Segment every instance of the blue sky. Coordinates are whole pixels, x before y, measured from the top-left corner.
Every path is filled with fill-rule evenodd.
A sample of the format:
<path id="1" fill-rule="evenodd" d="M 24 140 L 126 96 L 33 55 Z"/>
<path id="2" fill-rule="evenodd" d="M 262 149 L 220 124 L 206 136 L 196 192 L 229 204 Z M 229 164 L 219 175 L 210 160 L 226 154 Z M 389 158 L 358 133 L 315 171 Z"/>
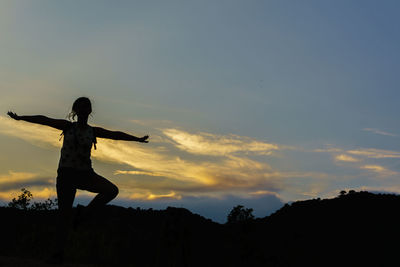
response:
<path id="1" fill-rule="evenodd" d="M 41 114 L 57 118 L 65 118 L 74 100 L 80 96 L 89 96 L 93 100 L 94 113 L 90 123 L 108 128 L 126 131 L 139 136 L 149 134 L 151 138 L 149 145 L 101 140 L 93 157 L 94 168 L 121 188 L 121 193 L 116 202 L 134 206 L 160 207 L 173 203 L 220 221 L 222 217 L 209 212 L 210 207 L 220 207 L 220 214 L 228 215 L 227 207 L 243 203 L 254 206 L 259 217 L 280 207 L 285 202 L 316 197 L 333 197 L 342 189 L 400 192 L 398 181 L 400 166 L 398 84 L 399 54 L 398 1 L 240 1 L 67 1 L 0 1 L 0 88 L 2 95 L 0 104 L 3 114 L 0 118 L 0 196 L 5 202 L 17 194 L 20 187 L 26 183 L 38 197 L 54 196 L 54 180 L 59 153 L 58 133 L 46 128 L 29 125 L 6 118 L 5 113 L 10 109 L 22 115 Z M 79 196 L 82 201 L 87 196 L 82 191 Z"/>

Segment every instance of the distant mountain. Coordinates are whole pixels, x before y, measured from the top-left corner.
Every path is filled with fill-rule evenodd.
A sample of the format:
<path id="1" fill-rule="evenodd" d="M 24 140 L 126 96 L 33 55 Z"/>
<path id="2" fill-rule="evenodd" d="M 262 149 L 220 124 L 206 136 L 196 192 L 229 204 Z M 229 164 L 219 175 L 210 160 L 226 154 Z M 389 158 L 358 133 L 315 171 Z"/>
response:
<path id="1" fill-rule="evenodd" d="M 107 206 L 102 213 L 83 224 L 77 230 L 71 230 L 66 250 L 66 261 L 72 263 L 83 263 L 109 266 L 273 266 L 398 266 L 400 261 L 399 251 L 400 237 L 400 222 L 399 218 L 400 196 L 387 194 L 376 194 L 352 191 L 332 199 L 316 199 L 296 202 L 287 205 L 268 217 L 229 224 L 218 224 L 181 208 L 168 208 L 164 210 L 147 210 Z M 49 252 L 54 246 L 54 237 L 56 229 L 56 211 L 26 211 L 0 207 L 0 255 L 11 257 L 30 258 L 41 261 L 47 257 Z"/>

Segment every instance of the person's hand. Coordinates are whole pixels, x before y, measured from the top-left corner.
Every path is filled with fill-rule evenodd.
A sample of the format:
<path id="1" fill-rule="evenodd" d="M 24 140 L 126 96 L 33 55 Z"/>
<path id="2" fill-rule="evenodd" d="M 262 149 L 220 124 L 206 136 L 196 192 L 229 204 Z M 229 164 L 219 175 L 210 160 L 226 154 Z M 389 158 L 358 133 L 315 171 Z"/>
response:
<path id="1" fill-rule="evenodd" d="M 16 120 L 20 120 L 19 116 L 15 113 L 10 111 L 8 111 L 7 114 L 8 115 L 12 118 Z"/>
<path id="2" fill-rule="evenodd" d="M 150 142 L 147 140 L 149 137 L 147 134 L 146 136 L 144 136 L 140 138 L 139 137 L 139 142 L 146 143 Z"/>

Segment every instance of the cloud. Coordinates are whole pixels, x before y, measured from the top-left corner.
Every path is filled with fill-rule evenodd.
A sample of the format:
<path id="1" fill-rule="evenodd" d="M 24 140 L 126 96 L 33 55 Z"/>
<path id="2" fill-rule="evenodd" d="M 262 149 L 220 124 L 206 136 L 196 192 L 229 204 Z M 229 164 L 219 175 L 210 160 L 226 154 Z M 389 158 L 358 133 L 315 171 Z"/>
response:
<path id="1" fill-rule="evenodd" d="M 162 176 L 164 175 L 160 173 L 156 173 L 145 171 L 128 171 L 118 170 L 114 172 L 115 175 L 122 174 L 138 175 L 155 176 Z"/>
<path id="2" fill-rule="evenodd" d="M 173 199 L 178 200 L 182 199 L 182 196 L 173 191 L 169 192 L 171 193 L 165 194 L 155 194 L 150 192 L 142 193 L 134 193 L 129 196 L 129 199 L 136 200 L 145 200 L 150 201 L 166 199 Z"/>
<path id="3" fill-rule="evenodd" d="M 33 181 L 24 181 L 16 182 L 12 181 L 3 183 L 0 183 L 0 187 L 2 191 L 5 191 L 18 190 L 22 188 L 42 187 L 49 186 L 47 187 L 54 186 L 54 182 L 47 180 L 35 180 Z"/>
<path id="4" fill-rule="evenodd" d="M 116 171 L 120 175 L 137 175 L 164 177 L 178 182 L 189 190 L 197 189 L 201 192 L 206 191 L 212 192 L 217 190 L 224 191 L 235 189 L 242 189 L 263 186 L 271 187 L 271 189 L 277 189 L 273 182 L 280 176 L 267 164 L 246 158 L 231 156 L 212 161 L 204 160 L 184 160 L 178 156 L 172 157 L 170 155 L 157 152 L 133 145 L 120 147 L 120 144 L 109 145 L 108 139 L 101 143 L 99 142 L 99 148 L 96 152 L 96 158 L 107 161 L 113 161 L 126 164 L 138 170 L 127 171 Z"/>
<path id="5" fill-rule="evenodd" d="M 266 163 L 257 161 L 246 157 L 245 148 L 237 148 L 243 145 L 242 141 L 238 141 L 235 149 L 231 148 L 232 140 L 226 143 L 229 148 L 222 152 L 216 153 L 216 147 L 204 149 L 195 150 L 194 156 L 183 158 L 173 148 L 170 143 L 147 145 L 114 141 L 102 139 L 99 143 L 98 148 L 93 154 L 94 158 L 104 161 L 116 162 L 131 166 L 134 170 L 119 170 L 114 173 L 118 175 L 145 176 L 165 178 L 151 185 L 137 178 L 133 186 L 137 188 L 158 190 L 168 195 L 171 190 L 178 193 L 205 194 L 217 194 L 223 192 L 247 192 L 256 188 L 277 191 L 281 188 L 279 184 L 280 175 Z M 215 135 L 202 133 L 201 142 L 209 144 L 215 141 Z M 261 149 L 255 149 L 255 141 L 249 149 L 264 153 L 269 149 L 273 149 L 274 145 Z M 177 133 L 179 131 L 168 131 L 168 134 Z M 223 148 L 223 143 L 217 143 L 218 147 Z M 204 158 L 207 152 L 211 157 Z M 132 182 L 126 182 L 128 186 Z"/>
<path id="6" fill-rule="evenodd" d="M 361 160 L 356 158 L 355 158 L 351 156 L 345 154 L 341 154 L 336 156 L 335 155 L 335 160 L 337 161 L 352 162 L 358 162 Z"/>
<path id="7" fill-rule="evenodd" d="M 266 196 L 271 196 L 269 195 L 276 196 L 274 197 L 280 198 L 279 194 L 278 194 L 275 192 L 270 191 L 266 190 L 257 190 L 259 191 L 250 192 L 249 194 L 252 196 L 256 196 L 260 197 L 261 195 L 261 197 Z"/>
<path id="8" fill-rule="evenodd" d="M 364 149 L 348 150 L 347 153 L 354 155 L 361 156 L 369 158 L 381 159 L 386 158 L 400 158 L 400 152 L 387 150 L 383 150 L 379 149 L 370 148 L 368 149 Z"/>
<path id="9" fill-rule="evenodd" d="M 356 156 L 360 157 L 380 159 L 385 158 L 400 158 L 400 152 L 396 151 L 387 150 L 372 148 L 364 148 L 350 149 L 346 150 L 346 149 L 329 146 L 330 147 L 319 149 L 315 149 L 311 151 L 315 152 L 330 153 L 335 155 L 335 160 L 342 161 L 346 161 L 350 162 L 351 161 L 356 162 L 361 160 L 353 157 Z"/>
<path id="10" fill-rule="evenodd" d="M 282 177 L 287 178 L 310 178 L 321 179 L 328 178 L 329 176 L 328 174 L 321 172 L 281 172 L 278 174 Z"/>
<path id="11" fill-rule="evenodd" d="M 44 147 L 49 147 L 49 145 L 53 147 L 61 147 L 60 136 L 61 131 L 53 128 L 41 125 L 35 124 L 30 123 L 22 121 L 15 121 L 9 118 L 3 117 L 5 116 L 0 116 L 0 133 L 6 135 L 19 138 L 24 140 L 36 146 Z"/>
<path id="12" fill-rule="evenodd" d="M 55 187 L 43 187 L 45 188 L 40 188 L 36 189 L 34 188 L 30 189 L 31 192 L 35 200 L 36 199 L 43 199 L 52 198 L 56 197 L 56 192 Z"/>
<path id="13" fill-rule="evenodd" d="M 334 157 L 335 161 L 358 162 L 359 162 L 365 159 L 383 159 L 400 158 L 400 152 L 398 151 L 387 150 L 372 148 L 365 148 L 351 149 L 347 150 L 340 148 L 331 147 L 324 149 L 316 149 L 312 152 L 322 152 L 331 153 Z"/>
<path id="14" fill-rule="evenodd" d="M 212 155 L 219 156 L 231 154 L 238 152 L 250 152 L 265 155 L 270 155 L 272 151 L 281 149 L 278 145 L 259 141 L 246 137 L 234 135 L 219 135 L 201 132 L 197 134 L 192 134 L 181 130 L 169 128 L 171 129 L 163 129 L 163 134 L 172 139 L 178 148 L 190 153 L 204 155 Z"/>
<path id="15" fill-rule="evenodd" d="M 129 120 L 133 123 L 143 126 L 153 126 L 160 127 L 160 125 L 172 125 L 173 123 L 172 121 L 168 120 L 158 120 L 152 119 L 154 120 L 147 119 L 149 120 Z"/>
<path id="16" fill-rule="evenodd" d="M 0 175 L 0 187 L 2 191 L 18 190 L 24 187 L 31 187 L 50 186 L 54 184 L 53 179 L 48 178 L 44 178 L 38 177 L 38 175 L 33 173 L 25 172 L 19 172 L 9 171 L 9 173 L 4 175 Z"/>
<path id="17" fill-rule="evenodd" d="M 6 174 L 0 175 L 0 184 L 11 181 L 18 182 L 22 182 L 26 181 L 31 180 L 37 176 L 35 173 L 23 172 L 15 172 L 10 170 L 8 174 Z"/>
<path id="18" fill-rule="evenodd" d="M 327 152 L 332 154 L 335 162 L 348 162 L 347 167 L 353 167 L 351 168 L 367 171 L 371 174 L 376 175 L 377 178 L 384 177 L 399 175 L 399 172 L 391 170 L 386 167 L 381 165 L 382 160 L 400 158 L 400 152 L 396 151 L 387 150 L 371 148 L 365 148 L 351 149 L 347 150 L 339 148 L 330 147 L 327 149 L 322 149 L 317 152 Z M 379 159 L 379 165 L 377 163 Z"/>
<path id="19" fill-rule="evenodd" d="M 399 135 L 394 134 L 379 130 L 380 129 L 372 128 L 365 128 L 361 130 L 366 131 L 381 135 L 390 136 L 395 137 Z"/>
<path id="20" fill-rule="evenodd" d="M 55 190 L 50 188 L 54 187 L 54 179 L 41 177 L 34 173 L 24 172 L 15 172 L 10 170 L 8 174 L 0 175 L 0 198 L 6 200 L 10 200 L 18 195 L 21 188 L 25 188 L 31 191 L 31 192 L 35 198 L 46 198 L 55 196 Z"/>
<path id="21" fill-rule="evenodd" d="M 364 165 L 359 168 L 372 171 L 380 175 L 385 176 L 391 176 L 398 175 L 398 172 L 392 171 L 382 166 L 378 165 Z"/>
<path id="22" fill-rule="evenodd" d="M 313 152 L 331 153 L 341 152 L 344 150 L 342 149 L 329 146 L 328 147 L 320 149 L 314 149 Z"/>
<path id="23" fill-rule="evenodd" d="M 365 165 L 361 167 L 363 169 L 372 170 L 376 172 L 382 172 L 386 170 L 384 167 L 377 165 Z"/>

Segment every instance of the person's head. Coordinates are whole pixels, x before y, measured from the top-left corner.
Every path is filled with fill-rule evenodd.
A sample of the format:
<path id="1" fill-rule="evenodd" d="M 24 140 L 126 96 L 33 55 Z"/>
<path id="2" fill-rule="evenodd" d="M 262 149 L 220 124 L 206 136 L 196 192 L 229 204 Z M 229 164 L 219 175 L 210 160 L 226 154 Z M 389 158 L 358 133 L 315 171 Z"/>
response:
<path id="1" fill-rule="evenodd" d="M 75 116 L 81 117 L 87 117 L 91 114 L 92 110 L 92 107 L 90 99 L 86 97 L 80 97 L 74 101 L 72 108 L 72 110 L 69 115 L 69 118 L 75 119 Z"/>

